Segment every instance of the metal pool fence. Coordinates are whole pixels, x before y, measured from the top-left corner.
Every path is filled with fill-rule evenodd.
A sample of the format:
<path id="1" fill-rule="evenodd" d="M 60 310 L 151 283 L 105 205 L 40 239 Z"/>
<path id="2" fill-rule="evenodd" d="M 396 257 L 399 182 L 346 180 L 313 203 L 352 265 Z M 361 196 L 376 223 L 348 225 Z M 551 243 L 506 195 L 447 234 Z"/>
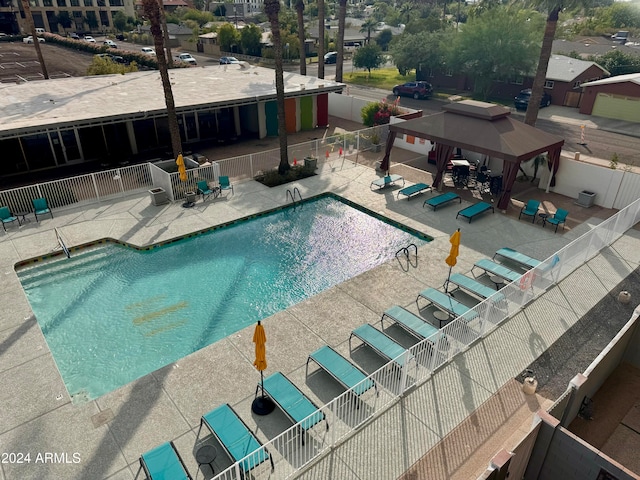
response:
<path id="1" fill-rule="evenodd" d="M 275 467 L 273 473 L 267 461 L 251 470 L 250 477 L 254 479 L 282 479 L 290 477 L 351 436 L 356 434 L 382 411 L 399 400 L 408 390 L 425 382 L 435 370 L 466 350 L 479 339 L 484 337 L 528 303 L 541 295 L 618 239 L 640 220 L 640 201 L 639 199 L 554 254 L 534 269 L 530 270 L 473 308 L 477 315 L 471 322 L 459 317 L 440 329 L 438 333 L 418 343 L 370 375 L 364 382 L 373 381 L 377 387 L 359 396 L 355 394 L 359 387 L 348 390 L 318 409 L 325 415 L 329 428 L 324 428 L 324 421 L 305 432 L 301 427 L 305 421 L 300 422 L 269 441 L 263 447 L 272 457 Z M 247 477 L 239 461 L 215 476 L 214 480 L 235 480 Z M 300 435 L 305 435 L 304 443 Z"/>

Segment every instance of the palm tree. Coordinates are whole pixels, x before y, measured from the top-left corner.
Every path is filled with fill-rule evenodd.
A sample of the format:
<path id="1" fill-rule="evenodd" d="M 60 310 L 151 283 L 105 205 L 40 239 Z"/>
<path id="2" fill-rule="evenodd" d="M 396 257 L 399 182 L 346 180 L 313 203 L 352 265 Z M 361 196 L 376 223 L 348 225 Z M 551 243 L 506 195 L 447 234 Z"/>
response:
<path id="1" fill-rule="evenodd" d="M 306 75 L 306 62 L 305 39 L 305 33 L 303 13 L 304 11 L 304 0 L 296 0 L 295 9 L 296 7 L 297 17 L 298 35 L 300 46 L 300 75 Z"/>
<path id="2" fill-rule="evenodd" d="M 367 44 L 370 44 L 371 32 L 377 25 L 377 22 L 371 17 L 366 20 L 365 20 L 361 26 L 360 33 L 365 33 L 367 34 L 366 41 Z"/>
<path id="3" fill-rule="evenodd" d="M 163 2 L 162 0 L 158 0 L 159 5 L 159 9 L 161 17 L 161 23 L 164 39 L 164 44 L 166 48 L 166 52 L 168 61 L 168 68 L 173 68 L 173 62 L 171 49 L 169 43 L 169 37 L 168 30 Z"/>
<path id="4" fill-rule="evenodd" d="M 325 9 L 324 0 L 318 0 L 318 68 L 318 78 L 324 79 L 324 60 L 325 48 L 324 44 L 325 40 Z"/>
<path id="5" fill-rule="evenodd" d="M 344 47 L 344 40 L 346 17 L 346 10 L 347 0 L 339 0 L 338 30 L 338 37 L 336 41 L 337 52 L 335 82 L 342 82 L 343 78 Z"/>
<path id="6" fill-rule="evenodd" d="M 172 149 L 174 158 L 176 158 L 182 152 L 180 135 L 173 95 L 167 67 L 167 60 L 165 54 L 162 30 L 161 25 L 161 14 L 159 5 L 157 0 L 142 0 L 143 9 L 145 15 L 151 24 L 150 31 L 153 37 L 156 54 L 156 58 L 162 82 L 167 110 L 168 122 Z"/>
<path id="7" fill-rule="evenodd" d="M 546 22 L 540 55 L 537 68 L 532 87 L 532 93 L 528 105 L 525 117 L 525 123 L 532 126 L 535 126 L 538 114 L 547 72 L 549 62 L 552 51 L 552 45 L 556 30 L 559 12 L 561 11 L 562 7 L 557 0 L 551 0 L 551 4 L 547 5 L 549 13 Z"/>
<path id="8" fill-rule="evenodd" d="M 49 79 L 48 73 L 41 50 L 40 45 L 37 34 L 35 30 L 35 26 L 32 15 L 30 9 L 29 0 L 22 0 L 22 4 L 26 19 L 29 30 L 33 39 L 33 43 L 36 50 L 36 53 L 42 69 L 42 74 L 45 79 Z"/>
<path id="9" fill-rule="evenodd" d="M 291 168 L 288 161 L 288 149 L 285 116 L 285 107 L 283 71 L 282 50 L 282 45 L 279 20 L 280 4 L 280 0 L 265 0 L 264 6 L 264 10 L 269 20 L 271 27 L 275 65 L 276 85 L 276 92 L 278 119 L 278 127 L 280 150 L 280 162 L 278 167 L 278 171 L 281 175 Z"/>

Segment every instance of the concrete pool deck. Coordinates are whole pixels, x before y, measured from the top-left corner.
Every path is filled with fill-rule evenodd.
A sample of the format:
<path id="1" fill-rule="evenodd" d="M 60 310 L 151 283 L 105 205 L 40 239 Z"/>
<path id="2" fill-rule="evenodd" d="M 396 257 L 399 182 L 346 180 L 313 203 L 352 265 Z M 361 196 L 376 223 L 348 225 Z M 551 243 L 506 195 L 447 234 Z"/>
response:
<path id="1" fill-rule="evenodd" d="M 0 480 L 29 479 L 130 479 L 136 476 L 139 455 L 164 442 L 173 439 L 194 478 L 211 478 L 208 465 L 199 468 L 194 456 L 200 417 L 222 403 L 230 403 L 261 440 L 267 441 L 291 426 L 279 411 L 263 418 L 251 414 L 250 405 L 260 376 L 253 366 L 252 326 L 95 400 L 79 405 L 72 404 L 13 268 L 16 262 L 55 251 L 58 247 L 53 228 L 57 228 L 69 247 L 106 237 L 110 237 L 144 246 L 286 204 L 286 190 L 298 186 L 303 198 L 329 191 L 434 237 L 434 242 L 419 248 L 417 264 L 409 268 L 395 259 L 266 319 L 268 374 L 281 370 L 319 405 L 326 403 L 343 391 L 324 374 L 304 375 L 307 355 L 326 343 L 349 356 L 348 340 L 351 330 L 364 323 L 378 324 L 382 311 L 397 304 L 415 311 L 415 294 L 427 287 L 441 288 L 449 270 L 444 260 L 449 251 L 449 235 L 461 227 L 462 243 L 455 272 L 468 273 L 476 260 L 492 256 L 499 247 L 508 246 L 542 260 L 599 223 L 606 214 L 593 218 L 591 209 L 572 208 L 573 228 L 562 233 L 497 212 L 469 222 L 455 218 L 458 210 L 469 205 L 467 200 L 434 210 L 421 206 L 430 193 L 408 200 L 396 198 L 398 187 L 371 192 L 370 183 L 378 174 L 369 167 L 338 160 L 321 165 L 317 176 L 296 183 L 270 189 L 252 181 L 234 185 L 234 195 L 212 201 L 198 201 L 194 208 L 184 210 L 179 203 L 154 207 L 146 194 L 111 202 L 54 212 L 55 218 L 8 227 L 8 232 L 0 234 L 0 264 L 2 268 L 0 330 L 0 406 L 0 452 L 30 453 L 30 463 L 0 463 Z M 452 362 L 405 400 L 409 409 L 432 403 L 434 397 L 457 399 L 441 410 L 434 425 L 415 419 L 415 434 L 421 444 L 434 446 L 498 389 L 509 382 L 532 358 L 530 348 L 514 348 L 520 319 L 497 334 L 491 334 L 481 348 L 496 348 L 496 359 L 507 366 L 498 373 L 475 370 L 470 355 L 479 355 L 479 349 L 471 349 L 463 355 L 470 363 Z M 398 456 L 381 426 L 377 441 L 352 442 L 348 450 L 340 453 L 324 477 L 314 471 L 314 478 L 396 478 L 422 456 L 418 451 Z M 607 269 L 607 285 L 615 285 L 640 263 L 640 237 L 634 229 L 617 242 L 616 260 Z M 351 359 L 369 373 L 377 369 L 384 361 L 366 349 L 354 349 Z M 426 173 L 405 165 L 402 173 L 409 182 L 419 182 Z M 232 463 L 220 451 L 213 465 L 217 473 Z M 396 420 L 401 406 L 397 403 L 381 419 L 382 424 Z M 550 327 L 541 334 L 548 345 L 562 333 Z M 478 465 L 470 464 L 455 478 L 474 478 Z M 537 313 L 550 323 L 556 314 L 543 309 Z M 363 464 L 363 450 L 377 459 Z M 431 478 L 453 478 L 450 470 Z M 577 288 L 575 301 L 588 302 Z M 550 401 L 539 396 L 538 407 Z M 197 288 L 202 279 L 195 279 L 191 288 Z"/>

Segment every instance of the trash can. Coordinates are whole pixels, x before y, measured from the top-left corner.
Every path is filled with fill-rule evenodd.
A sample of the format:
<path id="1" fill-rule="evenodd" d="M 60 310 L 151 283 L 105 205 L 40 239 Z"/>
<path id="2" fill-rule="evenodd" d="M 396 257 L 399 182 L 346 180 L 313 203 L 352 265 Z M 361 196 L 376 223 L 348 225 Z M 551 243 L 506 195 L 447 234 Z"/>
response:
<path id="1" fill-rule="evenodd" d="M 316 170 L 317 168 L 317 158 L 311 157 L 305 157 L 304 160 L 304 166 L 307 167 L 311 168 L 312 170 Z"/>
<path id="2" fill-rule="evenodd" d="M 147 191 L 150 193 L 152 205 L 159 206 L 169 202 L 167 193 L 162 187 L 156 187 Z"/>
<path id="3" fill-rule="evenodd" d="M 577 204 L 586 208 L 590 207 L 594 204 L 595 200 L 596 193 L 588 191 L 580 191 L 579 194 Z"/>

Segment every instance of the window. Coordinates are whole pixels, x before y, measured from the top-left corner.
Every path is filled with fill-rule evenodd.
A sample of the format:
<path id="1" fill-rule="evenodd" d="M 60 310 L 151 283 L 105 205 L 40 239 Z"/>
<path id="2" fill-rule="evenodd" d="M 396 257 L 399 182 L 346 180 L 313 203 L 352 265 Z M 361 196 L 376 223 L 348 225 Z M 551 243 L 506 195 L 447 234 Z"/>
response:
<path id="1" fill-rule="evenodd" d="M 554 85 L 554 81 L 548 80 L 546 82 L 545 80 L 544 88 L 553 89 Z"/>
<path id="2" fill-rule="evenodd" d="M 40 0 L 29 0 L 29 3 L 30 7 L 38 7 L 40 6 L 39 1 Z"/>
<path id="3" fill-rule="evenodd" d="M 76 19 L 82 19 L 82 11 L 73 11 L 72 14 L 75 20 Z"/>
<path id="4" fill-rule="evenodd" d="M 523 83 L 524 77 L 520 76 L 517 76 L 511 80 L 511 84 L 522 85 L 523 85 Z"/>
<path id="5" fill-rule="evenodd" d="M 53 6 L 52 0 L 43 0 L 43 6 L 45 7 L 49 7 Z"/>
<path id="6" fill-rule="evenodd" d="M 70 0 L 70 6 L 75 7 L 79 7 L 80 5 L 80 4 L 79 0 Z"/>
<path id="7" fill-rule="evenodd" d="M 112 7 L 119 7 L 117 6 L 123 7 L 124 5 L 124 1 L 122 0 L 109 0 L 109 5 Z"/>
<path id="8" fill-rule="evenodd" d="M 57 0 L 57 6 L 60 7 L 65 7 L 67 6 L 66 1 L 67 0 Z"/>
<path id="9" fill-rule="evenodd" d="M 93 5 L 93 0 L 83 0 L 84 2 L 84 6 L 87 7 L 92 7 Z"/>

